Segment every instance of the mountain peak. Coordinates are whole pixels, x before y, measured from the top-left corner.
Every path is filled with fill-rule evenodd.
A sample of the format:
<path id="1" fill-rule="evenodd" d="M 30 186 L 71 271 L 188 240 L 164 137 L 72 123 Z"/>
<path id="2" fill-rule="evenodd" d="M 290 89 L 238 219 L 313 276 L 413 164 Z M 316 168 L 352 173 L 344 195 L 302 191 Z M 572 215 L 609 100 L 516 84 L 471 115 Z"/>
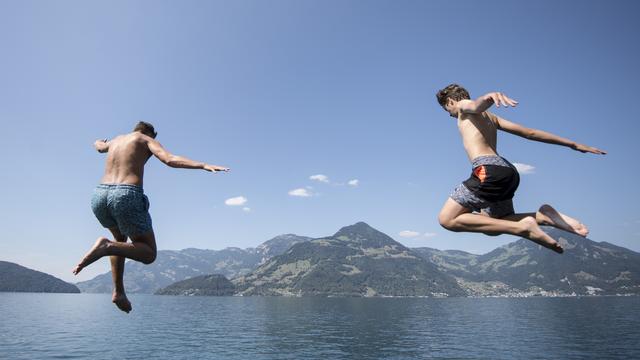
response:
<path id="1" fill-rule="evenodd" d="M 341 228 L 338 232 L 333 235 L 333 238 L 336 238 L 340 240 L 345 240 L 353 242 L 357 242 L 362 244 L 367 243 L 367 246 L 378 247 L 389 245 L 394 245 L 404 247 L 403 245 L 397 242 L 385 234 L 375 229 L 364 222 L 359 222 L 352 225 Z"/>
<path id="2" fill-rule="evenodd" d="M 349 235 L 359 235 L 364 237 L 372 235 L 383 234 L 377 230 L 373 228 L 365 222 L 358 222 L 356 223 L 342 228 L 333 236 L 336 237 L 343 236 L 352 237 Z"/>

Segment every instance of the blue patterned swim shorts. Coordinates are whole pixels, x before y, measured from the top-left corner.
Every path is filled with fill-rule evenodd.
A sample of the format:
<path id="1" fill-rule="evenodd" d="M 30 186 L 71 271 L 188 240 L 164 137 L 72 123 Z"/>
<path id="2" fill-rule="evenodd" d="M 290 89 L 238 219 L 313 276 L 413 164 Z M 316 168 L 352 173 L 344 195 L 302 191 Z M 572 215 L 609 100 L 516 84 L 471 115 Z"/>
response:
<path id="1" fill-rule="evenodd" d="M 152 230 L 152 221 L 149 212 L 149 201 L 141 186 L 128 184 L 100 184 L 95 188 L 91 202 L 92 209 L 96 217 L 104 228 L 112 228 L 117 227 L 124 236 L 132 236 L 139 235 Z"/>

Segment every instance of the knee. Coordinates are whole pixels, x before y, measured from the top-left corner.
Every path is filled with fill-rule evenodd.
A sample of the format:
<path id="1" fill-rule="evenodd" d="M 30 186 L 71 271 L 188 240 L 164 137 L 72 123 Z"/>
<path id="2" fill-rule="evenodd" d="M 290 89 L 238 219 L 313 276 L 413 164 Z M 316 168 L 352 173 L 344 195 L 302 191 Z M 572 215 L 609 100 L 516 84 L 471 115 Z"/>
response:
<path id="1" fill-rule="evenodd" d="M 152 263 L 156 260 L 157 255 L 157 251 L 156 250 L 152 250 L 142 262 L 147 265 L 151 264 Z"/>
<path id="2" fill-rule="evenodd" d="M 552 210 L 554 208 L 550 205 L 548 204 L 544 204 L 540 206 L 539 209 L 540 212 L 543 212 Z"/>
<path id="3" fill-rule="evenodd" d="M 444 228 L 451 231 L 456 231 L 456 224 L 455 219 L 448 216 L 446 216 L 441 213 L 438 218 L 439 222 L 440 225 Z"/>

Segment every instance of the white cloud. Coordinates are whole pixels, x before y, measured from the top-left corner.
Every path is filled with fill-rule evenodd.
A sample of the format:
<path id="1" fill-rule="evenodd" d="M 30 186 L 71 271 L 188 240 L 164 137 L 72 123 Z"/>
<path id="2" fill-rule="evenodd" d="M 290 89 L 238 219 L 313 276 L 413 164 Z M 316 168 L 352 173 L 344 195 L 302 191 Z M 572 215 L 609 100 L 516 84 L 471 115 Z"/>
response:
<path id="1" fill-rule="evenodd" d="M 311 180 L 317 181 L 319 182 L 328 183 L 330 182 L 328 177 L 326 175 L 320 174 L 316 174 L 318 175 L 313 175 L 308 178 Z"/>
<path id="2" fill-rule="evenodd" d="M 312 195 L 312 193 L 308 190 L 304 188 L 297 188 L 299 189 L 294 189 L 288 192 L 288 193 L 290 196 L 301 197 L 311 197 Z"/>
<path id="3" fill-rule="evenodd" d="M 438 234 L 435 233 L 427 232 L 423 234 L 423 237 L 428 238 L 434 237 Z"/>
<path id="4" fill-rule="evenodd" d="M 407 238 L 411 238 L 419 236 L 421 234 L 418 232 L 409 230 L 405 230 L 398 233 L 399 236 Z"/>
<path id="5" fill-rule="evenodd" d="M 251 208 L 249 207 L 243 207 L 242 211 L 243 209 L 243 211 L 249 213 L 247 212 L 251 212 Z"/>
<path id="6" fill-rule="evenodd" d="M 225 204 L 229 206 L 241 206 L 245 204 L 248 200 L 243 196 L 240 196 L 236 197 L 230 198 L 225 201 Z"/>
<path id="7" fill-rule="evenodd" d="M 513 163 L 517 170 L 520 174 L 531 174 L 535 172 L 535 167 L 531 165 L 520 163 Z"/>
<path id="8" fill-rule="evenodd" d="M 357 179 L 353 179 L 349 181 L 348 180 L 348 185 L 353 187 L 357 187 L 359 184 L 359 180 Z"/>

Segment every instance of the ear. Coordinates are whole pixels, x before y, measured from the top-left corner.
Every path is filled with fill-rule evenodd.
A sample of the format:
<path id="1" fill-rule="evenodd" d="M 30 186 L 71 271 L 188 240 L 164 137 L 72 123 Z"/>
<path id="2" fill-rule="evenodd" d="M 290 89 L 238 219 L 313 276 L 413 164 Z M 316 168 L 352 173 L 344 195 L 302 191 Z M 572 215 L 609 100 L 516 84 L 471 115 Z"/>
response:
<path id="1" fill-rule="evenodd" d="M 455 104 L 456 102 L 451 98 L 447 98 L 446 103 L 447 105 L 452 107 L 456 105 Z"/>

